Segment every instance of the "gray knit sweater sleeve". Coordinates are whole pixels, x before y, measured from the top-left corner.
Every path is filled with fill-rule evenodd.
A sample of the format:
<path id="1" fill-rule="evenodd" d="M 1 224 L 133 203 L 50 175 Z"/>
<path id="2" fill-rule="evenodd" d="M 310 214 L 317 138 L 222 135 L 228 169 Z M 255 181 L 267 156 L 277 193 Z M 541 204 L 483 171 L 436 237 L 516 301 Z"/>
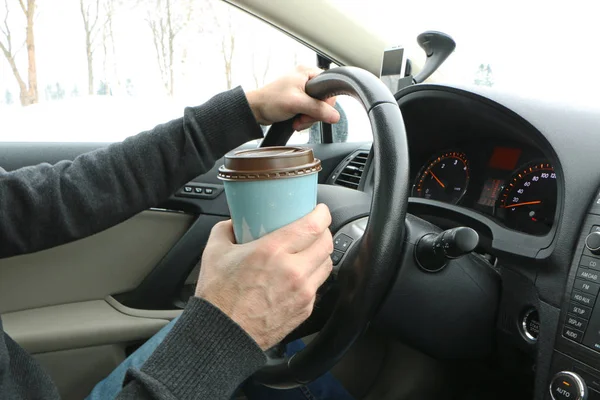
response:
<path id="1" fill-rule="evenodd" d="M 81 155 L 72 161 L 63 161 L 54 165 L 44 164 L 22 168 L 8 173 L 0 171 L 0 258 L 38 251 L 85 237 L 117 224 L 150 207 L 158 205 L 188 181 L 210 169 L 224 153 L 248 141 L 262 137 L 262 131 L 256 122 L 242 89 L 238 88 L 216 96 L 199 107 L 185 109 L 184 117 L 159 126 L 153 129 L 96 151 Z"/>
<path id="2" fill-rule="evenodd" d="M 230 400 L 236 389 L 254 372 L 266 363 L 266 357 L 254 340 L 240 327 L 217 308 L 204 300 L 193 298 L 179 320 L 162 343 L 139 371 L 133 369 L 128 372 L 127 384 L 118 399 L 129 399 Z"/>
<path id="3" fill-rule="evenodd" d="M 117 224 L 150 207 L 158 205 L 188 181 L 210 169 L 218 158 L 228 151 L 248 141 L 262 137 L 262 131 L 256 122 L 243 91 L 238 88 L 214 97 L 202 106 L 185 109 L 183 117 L 102 149 L 79 156 L 75 160 L 27 167 L 8 172 L 0 169 L 0 258 L 46 249 L 91 235 Z M 215 307 L 194 297 L 171 333 L 141 371 L 131 371 L 121 398 L 152 399 L 225 399 L 240 383 L 265 362 L 264 354 L 259 347 L 241 328 Z M 4 332 L 0 321 L 0 399 L 59 399 L 58 391 L 41 366 Z"/>

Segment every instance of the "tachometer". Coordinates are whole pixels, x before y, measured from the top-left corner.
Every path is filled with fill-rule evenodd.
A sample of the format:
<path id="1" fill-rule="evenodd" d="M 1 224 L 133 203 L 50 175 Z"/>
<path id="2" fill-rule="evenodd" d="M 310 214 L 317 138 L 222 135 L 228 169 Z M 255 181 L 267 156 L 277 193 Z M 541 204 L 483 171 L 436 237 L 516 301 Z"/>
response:
<path id="1" fill-rule="evenodd" d="M 532 234 L 545 234 L 551 229 L 556 209 L 557 195 L 557 181 L 556 173 L 549 162 L 535 162 L 522 167 L 514 173 L 512 177 L 508 180 L 499 196 L 496 205 L 496 215 L 502 219 L 507 227 Z"/>
<path id="2" fill-rule="evenodd" d="M 413 196 L 418 197 L 446 202 L 454 204 L 458 203 L 466 191 L 469 181 L 469 169 L 467 159 L 463 152 L 449 151 L 435 157 L 431 160 L 422 168 L 417 177 L 413 187 Z"/>

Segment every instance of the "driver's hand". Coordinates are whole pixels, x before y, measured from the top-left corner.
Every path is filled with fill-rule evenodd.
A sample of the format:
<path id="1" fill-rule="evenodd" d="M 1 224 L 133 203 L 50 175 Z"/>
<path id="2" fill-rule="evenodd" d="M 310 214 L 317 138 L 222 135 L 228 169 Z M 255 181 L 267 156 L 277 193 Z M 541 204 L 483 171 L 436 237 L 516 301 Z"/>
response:
<path id="1" fill-rule="evenodd" d="M 199 279 L 195 295 L 212 303 L 238 324 L 265 350 L 280 342 L 284 337 L 309 317 L 313 309 L 317 290 L 332 272 L 332 263 L 330 256 L 333 250 L 332 236 L 328 228 L 331 222 L 331 216 L 327 207 L 321 203 L 309 215 L 259 239 L 242 245 L 236 245 L 231 221 L 218 223 L 213 229 L 203 254 Z"/>
<path id="2" fill-rule="evenodd" d="M 338 111 L 334 109 L 335 98 L 330 98 L 325 101 L 315 99 L 305 94 L 305 86 L 308 81 L 322 72 L 319 68 L 297 67 L 295 71 L 259 89 L 246 93 L 250 106 L 259 124 L 268 125 L 289 119 L 299 114 L 300 116 L 294 120 L 293 128 L 298 131 L 309 128 L 315 121 L 321 121 L 329 123 L 337 123 L 340 118 Z"/>

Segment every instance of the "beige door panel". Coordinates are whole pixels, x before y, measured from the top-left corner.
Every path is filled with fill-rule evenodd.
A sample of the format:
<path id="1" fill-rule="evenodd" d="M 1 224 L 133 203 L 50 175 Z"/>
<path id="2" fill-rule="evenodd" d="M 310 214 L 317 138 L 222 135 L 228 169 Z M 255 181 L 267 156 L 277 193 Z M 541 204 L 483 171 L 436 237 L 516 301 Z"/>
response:
<path id="1" fill-rule="evenodd" d="M 63 400 L 81 400 L 87 397 L 95 385 L 113 371 L 125 359 L 125 345 L 107 345 L 94 347 L 38 354 L 34 356 L 48 372 L 58 389 Z"/>
<path id="2" fill-rule="evenodd" d="M 154 335 L 172 319 L 181 314 L 182 310 L 167 310 L 161 311 L 132 309 L 120 304 L 111 296 L 105 300 L 97 300 L 46 307 L 3 314 L 4 329 L 11 337 L 38 360 L 50 375 L 64 400 L 79 400 L 85 398 L 96 384 L 103 379 L 119 365 L 126 357 L 125 349 L 127 345 L 144 341 Z"/>
<path id="3" fill-rule="evenodd" d="M 110 295 L 134 290 L 187 231 L 193 222 L 195 217 L 183 213 L 148 210 L 118 225 L 90 237 L 65 245 L 33 254 L 0 260 L 0 311 L 5 331 L 44 366 L 57 385 L 62 397 L 67 400 L 83 399 L 96 384 L 113 370 L 125 357 L 125 346 L 149 339 L 172 319 L 181 314 L 181 310 L 141 310 L 125 307 Z M 197 269 L 191 280 L 196 281 Z"/>
<path id="4" fill-rule="evenodd" d="M 190 227 L 194 217 L 183 213 L 156 211 L 145 211 L 126 221 L 102 232 L 84 239 L 51 249 L 31 254 L 0 260 L 0 314 L 15 311 L 89 300 L 100 300 L 109 295 L 125 292 L 134 289 Z"/>
<path id="5" fill-rule="evenodd" d="M 5 331 L 9 335 L 26 350 L 31 354 L 53 352 L 63 350 L 131 342 L 145 340 L 153 335 L 169 322 L 169 318 L 144 318 L 127 315 L 118 311 L 104 300 L 89 301 L 41 308 L 8 313 L 2 316 Z"/>

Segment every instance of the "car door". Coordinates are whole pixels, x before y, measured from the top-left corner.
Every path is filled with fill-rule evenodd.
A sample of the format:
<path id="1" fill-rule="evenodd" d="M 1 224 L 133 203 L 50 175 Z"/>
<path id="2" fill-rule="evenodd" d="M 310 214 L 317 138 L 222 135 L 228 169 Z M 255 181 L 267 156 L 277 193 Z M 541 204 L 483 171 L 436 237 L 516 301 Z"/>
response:
<path id="1" fill-rule="evenodd" d="M 37 66 L 46 76 L 40 74 L 36 100 L 32 101 L 27 68 L 8 69 L 8 59 L 3 59 L 0 91 L 5 94 L 0 109 L 0 166 L 8 171 L 31 165 L 69 160 L 181 115 L 185 104 L 197 104 L 212 94 L 241 84 L 248 90 L 262 85 L 300 63 L 314 65 L 317 59 L 314 53 L 283 34 L 227 5 L 178 0 L 170 3 L 150 2 L 128 7 L 110 2 L 105 10 L 88 7 L 55 10 L 48 5 L 39 4 Z M 129 354 L 179 314 L 193 290 L 204 245 L 214 224 L 230 217 L 223 188 L 217 177 L 218 160 L 214 168 L 181 188 L 164 202 L 96 235 L 47 250 L 0 260 L 0 312 L 6 332 L 39 361 L 51 375 L 65 399 L 81 399 Z M 356 159 L 365 161 L 370 147 L 357 141 L 370 139 L 370 129 L 365 117 L 352 131 L 345 120 L 334 137 L 345 143 L 320 144 L 320 129 L 295 134 L 291 141 L 311 146 L 324 165 L 318 182 L 351 185 L 358 181 L 351 176 L 341 177 L 340 162 Z M 157 30 L 166 29 L 166 3 L 171 7 L 169 17 L 178 29 L 170 45 Z M 80 27 L 85 18 L 105 21 L 101 29 L 89 32 Z M 96 35 L 100 44 L 93 48 L 81 45 L 80 40 L 89 34 Z M 23 27 L 27 20 L 9 19 L 15 30 Z M 356 103 L 344 100 L 348 110 L 360 109 Z M 203 41 L 198 48 L 185 44 L 192 40 Z M 92 60 L 86 64 L 80 60 L 91 52 Z M 171 58 L 162 51 L 171 45 L 173 52 Z M 17 58 L 25 66 L 29 59 Z M 27 79 L 24 90 L 19 79 Z"/>
<path id="2" fill-rule="evenodd" d="M 0 260 L 0 310 L 6 332 L 46 367 L 65 398 L 83 398 L 93 386 L 118 365 L 128 354 L 181 312 L 187 298 L 192 294 L 198 271 L 197 264 L 212 227 L 216 222 L 229 218 L 223 187 L 215 181 L 216 175 L 214 170 L 189 183 L 163 204 L 133 216 L 125 222 L 89 237 L 44 251 Z M 10 170 L 26 165 L 72 158 L 97 146 L 78 143 L 64 145 L 60 143 L 4 143 L 0 151 L 0 162 Z M 337 146 L 313 145 L 316 155 L 323 159 L 324 168 L 319 181 L 325 182 L 336 165 L 359 146 L 353 143 Z M 212 188 L 217 195 L 212 200 L 187 195 L 187 187 Z"/>

